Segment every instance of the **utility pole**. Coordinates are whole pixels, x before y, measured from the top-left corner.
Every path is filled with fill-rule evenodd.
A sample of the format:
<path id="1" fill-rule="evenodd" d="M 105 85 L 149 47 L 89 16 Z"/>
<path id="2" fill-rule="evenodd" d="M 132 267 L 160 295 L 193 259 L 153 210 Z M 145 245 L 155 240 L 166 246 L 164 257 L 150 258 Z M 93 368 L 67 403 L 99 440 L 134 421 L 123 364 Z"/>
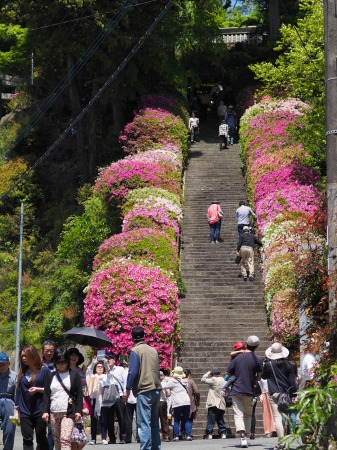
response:
<path id="1" fill-rule="evenodd" d="M 328 252 L 328 267 L 329 277 L 331 282 L 329 290 L 329 317 L 331 322 L 333 321 L 336 308 L 337 260 L 337 10 L 335 0 L 324 0 L 324 11 L 325 77 L 326 103 L 326 147 L 327 169 L 328 228 L 327 236 Z"/>
<path id="2" fill-rule="evenodd" d="M 18 285 L 17 308 L 17 313 L 16 336 L 16 341 L 15 364 L 15 372 L 18 373 L 19 367 L 20 340 L 21 318 L 21 298 L 22 276 L 22 255 L 23 233 L 24 209 L 24 205 L 25 204 L 21 203 L 20 226 L 20 240 L 19 257 L 18 280 Z"/>

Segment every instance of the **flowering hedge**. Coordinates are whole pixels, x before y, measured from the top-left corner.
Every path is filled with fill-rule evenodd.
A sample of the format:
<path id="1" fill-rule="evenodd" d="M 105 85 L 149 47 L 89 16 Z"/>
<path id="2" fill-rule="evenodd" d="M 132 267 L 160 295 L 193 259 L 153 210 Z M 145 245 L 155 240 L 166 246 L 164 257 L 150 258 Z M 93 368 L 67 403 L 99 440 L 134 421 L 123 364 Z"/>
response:
<path id="1" fill-rule="evenodd" d="M 180 221 L 182 218 L 182 206 L 178 196 L 167 191 L 168 190 L 153 188 L 141 188 L 129 192 L 126 197 L 126 200 L 122 207 L 122 211 L 124 216 L 128 214 L 133 209 L 138 209 L 143 208 L 147 209 L 158 208 L 165 208 L 171 218 Z"/>
<path id="2" fill-rule="evenodd" d="M 150 209 L 142 208 L 131 210 L 124 218 L 123 222 L 122 231 L 125 232 L 137 228 L 153 228 L 165 231 L 172 237 L 179 236 L 179 228 L 177 220 L 171 219 L 170 215 L 165 208 L 154 208 Z"/>
<path id="3" fill-rule="evenodd" d="M 131 331 L 134 326 L 141 326 L 145 328 L 145 342 L 157 349 L 161 362 L 161 368 L 166 369 L 170 367 L 171 345 L 177 342 L 178 307 L 179 303 L 176 284 L 158 268 L 148 267 L 124 260 L 114 261 L 106 268 L 94 273 L 90 282 L 84 304 L 84 325 L 104 330 L 114 343 L 114 351 L 119 354 L 128 354 L 133 345 L 131 337 Z"/>
<path id="4" fill-rule="evenodd" d="M 163 95 L 155 94 L 142 95 L 138 103 L 140 111 L 147 108 L 160 108 L 167 111 L 171 112 L 172 114 L 180 116 L 184 121 L 187 125 L 189 118 L 188 110 L 182 103 L 182 99 L 172 96 L 168 97 Z"/>
<path id="5" fill-rule="evenodd" d="M 318 186 L 320 175 L 310 164 L 313 159 L 300 142 L 298 130 L 304 125 L 306 114 L 310 109 L 309 105 L 295 99 L 275 100 L 267 97 L 247 110 L 242 119 L 240 133 L 241 154 L 245 167 L 248 189 L 248 194 L 257 217 L 258 232 L 262 237 L 264 248 L 263 278 L 265 285 L 265 298 L 268 312 L 270 316 L 272 331 L 275 337 L 285 343 L 291 344 L 298 340 L 299 334 L 298 314 L 301 302 L 300 291 L 298 287 L 300 270 L 309 270 L 311 256 L 317 260 L 317 255 L 310 255 L 308 244 L 323 247 L 325 237 L 322 224 L 326 218 L 325 199 Z M 303 255 L 308 259 L 307 266 L 300 261 Z M 313 292 L 318 288 L 313 285 Z"/>
<path id="6" fill-rule="evenodd" d="M 165 146 L 162 146 L 163 148 L 148 150 L 144 152 L 131 156 L 130 156 L 125 159 L 140 161 L 155 161 L 160 163 L 164 165 L 167 164 L 173 166 L 177 171 L 181 172 L 182 168 L 182 158 L 181 154 L 173 152 L 168 149 L 165 149 Z"/>
<path id="7" fill-rule="evenodd" d="M 141 161 L 125 159 L 112 164 L 108 167 L 100 170 L 95 186 L 95 189 L 111 201 L 114 200 L 118 203 L 123 203 L 127 194 L 130 190 L 142 187 L 151 186 L 166 189 L 175 194 L 180 195 L 181 175 L 174 167 L 167 164 L 163 165 L 155 161 Z"/>
<path id="8" fill-rule="evenodd" d="M 158 145 L 164 145 L 169 144 L 177 146 L 181 149 L 183 155 L 187 157 L 187 131 L 186 126 L 183 120 L 169 112 L 159 108 L 147 108 L 140 111 L 131 122 L 126 125 L 123 132 L 120 136 L 119 140 L 124 152 L 133 154 L 146 151 Z"/>
<path id="9" fill-rule="evenodd" d="M 177 244 L 175 240 L 171 238 L 164 231 L 148 228 L 138 228 L 138 229 L 127 232 L 114 235 L 104 241 L 99 248 L 94 261 L 94 267 L 96 271 L 116 258 L 129 258 L 141 261 L 145 260 L 152 263 L 168 272 L 172 273 L 172 278 L 176 280 L 179 275 L 179 262 Z"/>

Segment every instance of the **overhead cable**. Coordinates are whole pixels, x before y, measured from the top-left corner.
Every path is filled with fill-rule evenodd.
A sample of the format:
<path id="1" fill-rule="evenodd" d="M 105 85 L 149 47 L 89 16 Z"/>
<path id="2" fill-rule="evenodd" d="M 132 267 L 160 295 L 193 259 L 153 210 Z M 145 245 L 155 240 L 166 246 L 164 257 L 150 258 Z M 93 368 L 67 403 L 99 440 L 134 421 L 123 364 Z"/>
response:
<path id="1" fill-rule="evenodd" d="M 69 133 L 72 133 L 73 129 L 107 88 L 108 88 L 126 66 L 128 63 L 139 50 L 140 48 L 172 6 L 175 0 L 170 0 L 148 29 L 129 53 L 128 55 L 117 68 L 111 76 L 99 90 L 80 113 L 68 126 L 64 131 L 57 139 L 37 161 L 3 194 L 0 197 L 0 201 L 9 195 L 10 192 L 24 180 L 27 178 L 30 173 L 34 170 L 56 149 Z"/>

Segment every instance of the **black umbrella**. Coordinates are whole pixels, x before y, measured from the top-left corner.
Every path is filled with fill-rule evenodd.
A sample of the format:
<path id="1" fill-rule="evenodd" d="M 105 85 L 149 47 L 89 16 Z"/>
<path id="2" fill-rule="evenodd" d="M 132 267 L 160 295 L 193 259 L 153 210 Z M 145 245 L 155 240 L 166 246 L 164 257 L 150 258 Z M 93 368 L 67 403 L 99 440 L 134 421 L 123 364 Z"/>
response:
<path id="1" fill-rule="evenodd" d="M 79 328 L 74 328 L 64 333 L 63 334 L 64 338 L 71 340 L 79 344 L 98 348 L 109 347 L 113 347 L 113 343 L 107 335 L 103 332 L 97 329 L 90 327 L 81 327 Z"/>

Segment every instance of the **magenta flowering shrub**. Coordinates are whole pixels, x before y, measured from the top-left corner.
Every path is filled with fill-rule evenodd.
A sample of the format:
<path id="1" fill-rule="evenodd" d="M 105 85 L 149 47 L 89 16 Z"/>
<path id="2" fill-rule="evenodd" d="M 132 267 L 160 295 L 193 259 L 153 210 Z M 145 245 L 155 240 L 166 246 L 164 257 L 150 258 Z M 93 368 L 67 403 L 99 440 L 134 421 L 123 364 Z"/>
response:
<path id="1" fill-rule="evenodd" d="M 257 216 L 257 221 L 260 232 L 262 231 L 267 224 L 275 219 L 280 214 L 292 212 L 302 213 L 306 213 L 313 215 L 318 211 L 323 210 L 323 205 L 322 196 L 319 190 L 315 186 L 299 185 L 290 182 L 289 185 L 283 188 L 268 194 L 263 198 L 257 202 L 255 208 Z"/>
<path id="2" fill-rule="evenodd" d="M 249 197 L 254 202 L 253 207 L 257 217 L 258 230 L 264 245 L 263 278 L 265 286 L 265 300 L 272 324 L 272 331 L 276 338 L 284 343 L 292 344 L 298 340 L 299 333 L 298 316 L 299 304 L 298 277 L 300 266 L 299 249 L 306 245 L 318 244 L 322 249 L 324 245 L 324 218 L 326 214 L 324 196 L 318 187 L 320 179 L 319 173 L 310 166 L 311 158 L 299 139 L 299 134 L 294 132 L 303 126 L 309 106 L 295 99 L 275 101 L 266 97 L 263 101 L 249 109 L 242 118 L 240 134 L 241 154 L 245 166 Z M 314 291 L 319 291 L 319 287 L 315 286 Z"/>
<path id="3" fill-rule="evenodd" d="M 187 110 L 182 104 L 182 99 L 179 99 L 173 96 L 167 96 L 160 94 L 151 94 L 147 94 L 142 96 L 139 101 L 139 109 L 143 110 L 147 108 L 159 108 L 170 112 L 181 117 L 187 125 L 189 119 L 189 115 Z"/>
<path id="4" fill-rule="evenodd" d="M 155 109 L 147 108 L 140 111 L 135 117 L 132 122 L 128 123 L 121 134 L 119 140 L 124 152 L 132 154 L 142 152 L 149 150 L 153 147 L 159 145 L 171 144 L 180 148 L 183 154 L 187 152 L 187 129 L 182 119 L 177 117 L 165 110 L 158 108 Z"/>
<path id="5" fill-rule="evenodd" d="M 155 161 L 159 163 L 164 165 L 166 164 L 173 167 L 177 171 L 182 172 L 182 158 L 179 158 L 177 154 L 166 150 L 156 149 L 150 150 L 127 157 L 125 159 L 140 161 Z"/>
<path id="6" fill-rule="evenodd" d="M 297 164 L 293 164 L 288 166 L 283 166 L 275 170 L 268 172 L 259 179 L 254 191 L 254 201 L 257 202 L 274 191 L 277 191 L 291 185 L 294 189 L 302 185 L 315 185 L 320 178 L 320 174 L 314 169 L 310 167 Z"/>
<path id="7" fill-rule="evenodd" d="M 179 275 L 179 263 L 177 243 L 176 240 L 171 238 L 168 234 L 163 231 L 152 228 L 138 228 L 133 230 L 114 235 L 104 241 L 99 248 L 94 261 L 94 269 L 97 270 L 108 263 L 119 258 L 131 258 L 132 260 L 147 261 L 161 268 L 170 273 L 173 279 L 177 279 Z"/>
<path id="8" fill-rule="evenodd" d="M 170 366 L 171 356 L 171 344 L 176 344 L 180 336 L 177 329 L 179 300 L 176 284 L 158 268 L 154 268 L 123 260 L 124 261 L 114 261 L 106 268 L 94 273 L 90 282 L 84 302 L 84 325 L 93 327 L 104 331 L 114 343 L 114 351 L 118 354 L 128 354 L 133 345 L 131 337 L 131 331 L 134 326 L 142 326 L 145 330 L 145 342 L 154 347 L 159 353 L 162 368 L 167 370 Z"/>
<path id="9" fill-rule="evenodd" d="M 154 161 L 141 161 L 125 159 L 115 162 L 108 167 L 99 171 L 99 175 L 96 181 L 95 189 L 111 201 L 114 200 L 119 203 L 123 203 L 128 192 L 133 189 L 150 186 L 166 189 L 171 192 L 178 195 L 180 194 L 181 174 L 168 164 L 164 165 Z"/>
<path id="10" fill-rule="evenodd" d="M 124 218 L 122 227 L 122 231 L 125 232 L 133 229 L 142 228 L 153 228 L 165 231 L 172 237 L 177 237 L 179 234 L 179 228 L 178 221 L 171 218 L 169 213 L 167 212 L 165 208 L 154 208 L 152 209 L 142 208 L 131 210 Z"/>

